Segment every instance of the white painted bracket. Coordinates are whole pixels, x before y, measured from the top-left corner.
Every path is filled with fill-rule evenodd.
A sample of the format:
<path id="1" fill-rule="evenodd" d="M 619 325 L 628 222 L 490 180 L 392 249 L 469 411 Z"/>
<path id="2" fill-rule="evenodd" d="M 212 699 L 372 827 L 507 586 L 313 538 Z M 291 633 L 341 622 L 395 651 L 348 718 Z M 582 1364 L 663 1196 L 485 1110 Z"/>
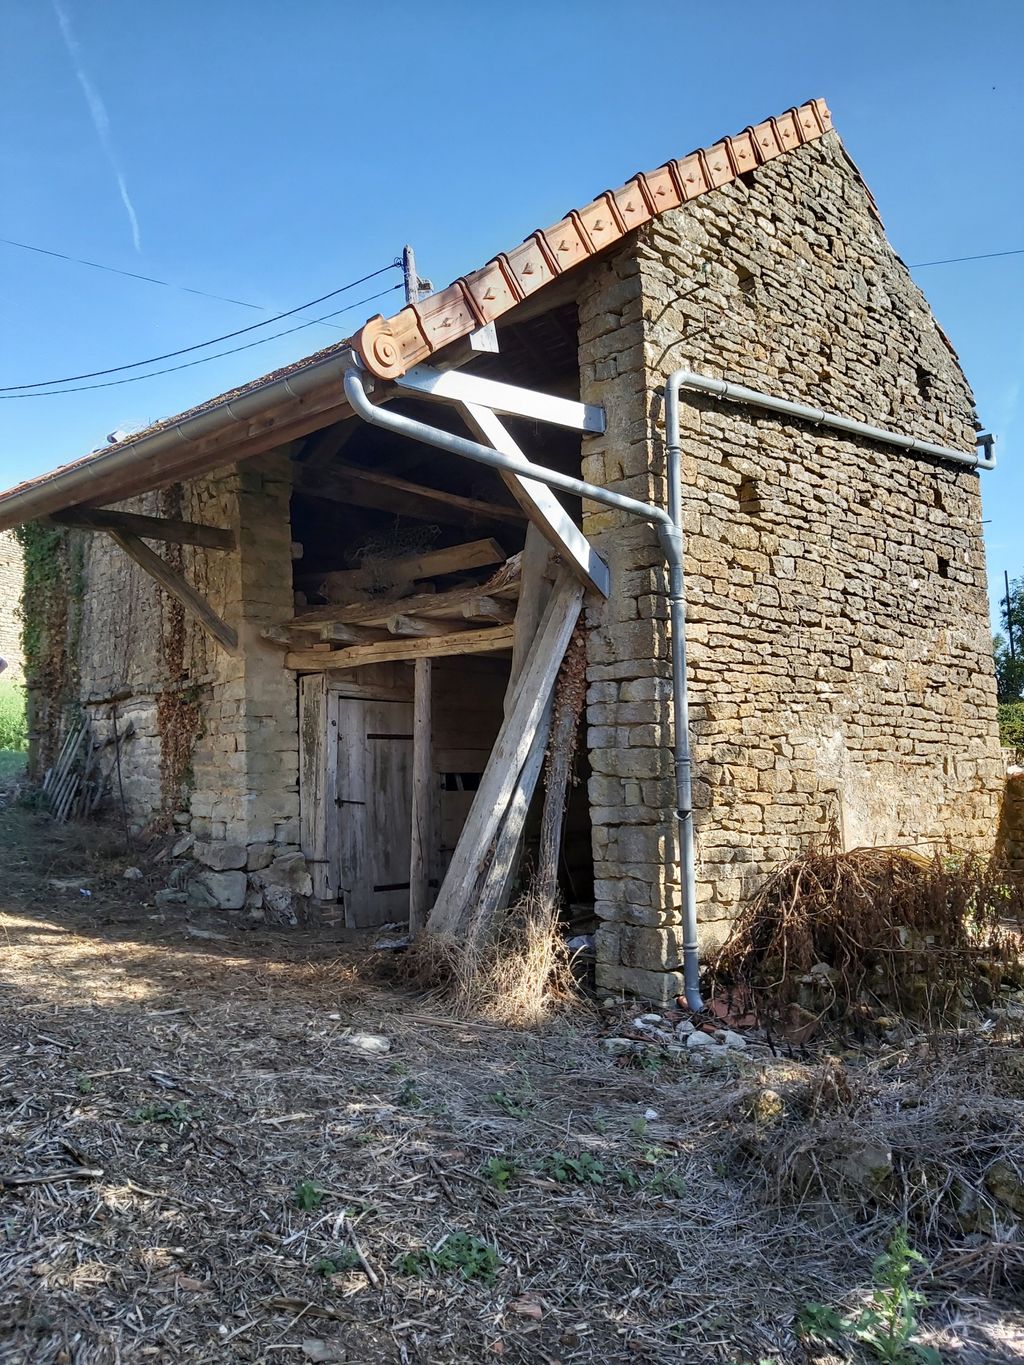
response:
<path id="1" fill-rule="evenodd" d="M 605 430 L 605 413 L 602 407 L 559 397 L 454 370 L 438 371 L 427 366 L 416 366 L 393 382 L 398 388 L 413 392 L 420 396 L 462 405 L 478 405 L 499 413 L 530 418 L 588 434 L 602 434 Z"/>
<path id="2" fill-rule="evenodd" d="M 608 566 L 569 516 L 550 487 L 535 479 L 503 471 L 502 476 L 513 495 L 548 541 L 558 552 L 575 574 L 607 598 L 610 590 L 610 577 Z M 525 455 L 494 411 L 489 406 L 463 401 L 459 407 L 472 431 L 482 441 L 502 453 L 518 460 L 526 460 Z"/>

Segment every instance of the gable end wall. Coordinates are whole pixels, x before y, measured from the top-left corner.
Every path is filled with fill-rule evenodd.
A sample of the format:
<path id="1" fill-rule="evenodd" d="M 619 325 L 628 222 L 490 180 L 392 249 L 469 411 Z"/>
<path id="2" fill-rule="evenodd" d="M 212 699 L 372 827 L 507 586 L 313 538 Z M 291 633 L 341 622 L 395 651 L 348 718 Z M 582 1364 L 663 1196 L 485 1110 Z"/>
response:
<path id="1" fill-rule="evenodd" d="M 836 830 L 843 846 L 902 844 L 983 848 L 991 845 L 1001 781 L 977 476 L 730 405 L 684 396 L 682 428 L 700 910 L 705 950 L 722 940 L 738 906 L 773 866 Z M 640 498 L 664 501 L 662 386 L 667 373 L 682 366 L 964 449 L 973 450 L 973 399 L 923 297 L 887 243 L 862 184 L 834 133 L 652 223 L 615 257 L 594 266 L 580 297 L 582 398 L 607 406 L 608 432 L 584 445 L 584 476 Z M 590 509 L 584 523 L 612 564 L 613 599 L 591 612 L 588 713 L 601 984 L 665 998 L 679 990 L 682 939 L 673 817 L 670 678 L 663 561 L 651 529 L 604 509 Z"/>

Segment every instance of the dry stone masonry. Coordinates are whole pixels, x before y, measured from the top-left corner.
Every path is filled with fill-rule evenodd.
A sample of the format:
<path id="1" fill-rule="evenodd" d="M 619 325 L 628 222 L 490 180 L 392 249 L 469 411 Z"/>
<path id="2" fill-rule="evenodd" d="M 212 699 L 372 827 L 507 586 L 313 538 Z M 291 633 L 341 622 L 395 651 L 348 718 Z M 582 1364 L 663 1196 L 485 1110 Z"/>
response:
<path id="1" fill-rule="evenodd" d="M 22 624 L 20 607 L 23 581 L 23 560 L 21 547 L 13 532 L 1 532 L 0 537 L 0 658 L 6 661 L 7 668 L 1 675 L 5 680 L 20 681 L 24 678 L 24 665 L 21 636 Z"/>
<path id="2" fill-rule="evenodd" d="M 705 948 L 721 941 L 737 905 L 771 865 L 828 836 L 844 844 L 991 845 L 1001 784 L 977 476 L 725 404 L 688 398 L 682 408 L 700 914 Z M 668 373 L 682 366 L 970 451 L 974 443 L 973 401 L 967 382 L 918 289 L 888 244 L 869 196 L 834 133 L 655 221 L 611 260 L 594 266 L 579 305 L 582 398 L 607 407 L 608 432 L 584 446 L 584 476 L 637 497 L 665 501 L 663 411 L 659 394 Z M 663 999 L 681 988 L 680 900 L 673 823 L 669 660 L 662 560 L 652 530 L 607 509 L 591 509 L 583 525 L 611 562 L 616 590 L 606 607 L 593 611 L 589 663 L 591 793 L 597 885 L 599 983 Z"/>
<path id="3" fill-rule="evenodd" d="M 88 537 L 84 573 L 87 586 L 79 651 L 82 694 L 98 738 L 111 737 L 115 723 L 130 736 L 124 743 L 123 781 L 129 809 L 139 824 L 170 816 L 194 841 L 185 848 L 203 871 L 172 891 L 198 908 L 248 909 L 294 921 L 296 896 L 309 896 L 311 886 L 298 846 L 298 740 L 294 676 L 283 669 L 280 652 L 261 638 L 260 629 L 292 613 L 289 459 L 284 450 L 246 462 L 219 476 L 178 486 L 175 507 L 168 509 L 165 494 L 154 494 L 123 504 L 123 510 L 175 516 L 234 531 L 237 548 L 230 552 L 181 547 L 181 570 L 240 637 L 235 655 L 220 649 L 104 535 Z"/>

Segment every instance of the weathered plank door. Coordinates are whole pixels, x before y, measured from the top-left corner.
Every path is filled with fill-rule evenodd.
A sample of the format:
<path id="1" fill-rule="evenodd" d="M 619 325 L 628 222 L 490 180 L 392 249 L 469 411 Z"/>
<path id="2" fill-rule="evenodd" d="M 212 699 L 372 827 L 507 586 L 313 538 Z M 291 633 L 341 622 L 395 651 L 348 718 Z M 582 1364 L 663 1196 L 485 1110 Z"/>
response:
<path id="1" fill-rule="evenodd" d="M 339 890 L 345 906 L 346 925 L 354 928 L 406 919 L 409 913 L 413 758 L 413 706 L 411 702 L 338 697 L 335 803 L 336 861 Z"/>

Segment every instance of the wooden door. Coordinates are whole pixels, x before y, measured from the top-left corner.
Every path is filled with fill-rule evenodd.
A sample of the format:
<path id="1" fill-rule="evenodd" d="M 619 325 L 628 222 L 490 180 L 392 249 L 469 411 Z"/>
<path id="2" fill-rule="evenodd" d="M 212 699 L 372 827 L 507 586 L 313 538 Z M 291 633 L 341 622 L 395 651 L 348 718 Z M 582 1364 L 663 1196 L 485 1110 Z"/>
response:
<path id="1" fill-rule="evenodd" d="M 407 919 L 409 910 L 413 732 L 413 709 L 411 701 L 338 698 L 336 804 L 338 888 L 344 901 L 347 927 L 360 927 Z"/>

